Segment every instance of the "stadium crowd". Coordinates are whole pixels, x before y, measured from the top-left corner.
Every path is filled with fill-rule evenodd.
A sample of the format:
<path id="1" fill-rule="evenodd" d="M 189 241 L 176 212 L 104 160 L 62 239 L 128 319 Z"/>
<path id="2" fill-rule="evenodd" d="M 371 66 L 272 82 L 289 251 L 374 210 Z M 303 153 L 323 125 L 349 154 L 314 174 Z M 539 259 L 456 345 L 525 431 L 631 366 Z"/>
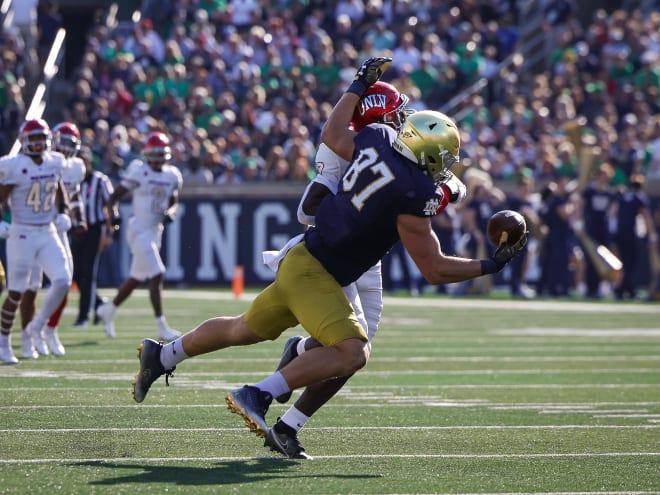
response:
<path id="1" fill-rule="evenodd" d="M 182 170 L 184 186 L 262 181 L 306 182 L 315 175 L 313 161 L 323 123 L 361 60 L 373 55 L 391 55 L 394 63 L 383 78 L 410 97 L 411 109 L 442 108 L 448 100 L 483 77 L 491 81 L 487 88 L 465 98 L 451 113 L 460 116 L 463 163 L 469 166 L 472 199 L 457 211 L 447 243 L 456 242 L 456 249 L 483 249 L 483 228 L 489 212 L 507 203 L 495 183 L 511 192 L 524 183 L 531 188 L 538 214 L 547 198 L 569 193 L 587 179 L 578 164 L 588 162 L 591 173 L 604 163 L 611 168 L 608 187 L 626 189 L 635 181 L 660 180 L 660 11 L 596 9 L 588 23 L 579 22 L 573 1 L 545 0 L 546 61 L 534 70 L 499 72 L 499 64 L 521 47 L 517 2 L 505 0 L 424 1 L 350 0 L 333 1 L 173 0 L 164 2 L 142 1 L 140 19 L 110 28 L 100 23 L 90 29 L 81 64 L 70 78 L 70 91 L 62 107 L 62 119 L 78 123 L 84 144 L 92 150 L 94 166 L 118 181 L 127 163 L 139 154 L 146 132 L 159 130 L 173 136 L 173 163 Z M 0 150 L 8 151 L 23 117 L 26 96 L 21 93 L 33 71 L 20 28 L 3 30 L 0 66 Z M 39 15 L 40 33 L 50 33 L 57 21 L 52 1 Z M 574 278 L 544 290 L 550 295 L 560 295 L 580 283 Z M 658 229 L 657 203 L 650 203 L 650 211 Z M 576 265 L 569 241 L 567 257 Z"/>

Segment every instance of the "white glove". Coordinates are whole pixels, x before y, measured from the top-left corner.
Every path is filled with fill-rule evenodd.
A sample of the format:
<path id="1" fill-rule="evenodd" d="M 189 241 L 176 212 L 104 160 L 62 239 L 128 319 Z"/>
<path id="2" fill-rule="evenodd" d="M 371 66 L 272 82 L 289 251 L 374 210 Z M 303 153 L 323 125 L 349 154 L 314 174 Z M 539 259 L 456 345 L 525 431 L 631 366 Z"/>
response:
<path id="1" fill-rule="evenodd" d="M 67 232 L 72 226 L 72 224 L 70 216 L 66 214 L 58 214 L 55 218 L 54 223 L 56 228 L 58 232 Z"/>
<path id="2" fill-rule="evenodd" d="M 465 184 L 459 179 L 455 175 L 451 174 L 451 177 L 443 185 L 448 189 L 450 197 L 449 202 L 454 203 L 460 202 L 466 197 L 467 191 Z"/>
<path id="3" fill-rule="evenodd" d="M 1 239 L 5 239 L 9 237 L 9 232 L 11 224 L 3 220 L 1 221 L 0 222 L 0 237 Z"/>

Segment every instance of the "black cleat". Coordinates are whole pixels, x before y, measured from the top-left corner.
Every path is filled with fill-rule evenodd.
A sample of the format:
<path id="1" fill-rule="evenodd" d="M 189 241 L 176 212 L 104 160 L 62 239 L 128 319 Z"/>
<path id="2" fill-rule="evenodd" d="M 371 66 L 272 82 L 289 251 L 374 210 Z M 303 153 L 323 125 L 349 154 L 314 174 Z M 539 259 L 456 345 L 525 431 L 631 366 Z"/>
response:
<path id="1" fill-rule="evenodd" d="M 298 343 L 302 340 L 303 336 L 293 336 L 286 341 L 283 351 L 281 359 L 276 369 L 277 372 L 289 363 L 298 356 L 296 348 Z M 292 394 L 291 389 L 290 391 L 280 395 L 275 398 L 279 403 L 286 403 L 290 398 Z"/>
<path id="2" fill-rule="evenodd" d="M 155 381 L 164 374 L 166 375 L 166 384 L 169 385 L 168 378 L 173 375 L 174 368 L 169 370 L 165 370 L 160 361 L 160 351 L 163 346 L 162 344 L 152 339 L 144 339 L 138 347 L 138 357 L 140 361 L 140 369 L 133 379 L 133 396 L 135 401 L 140 403 L 144 400 L 151 385 Z"/>
<path id="3" fill-rule="evenodd" d="M 272 401 L 272 395 L 261 390 L 258 387 L 245 385 L 241 388 L 230 392 L 226 397 L 226 402 L 230 410 L 234 413 L 238 414 L 244 418 L 246 426 L 259 437 L 265 437 L 268 430 L 265 416 Z"/>
<path id="4" fill-rule="evenodd" d="M 296 435 L 292 436 L 286 433 L 279 433 L 275 431 L 275 427 L 268 430 L 265 441 L 264 446 L 269 447 L 273 451 L 279 452 L 286 457 L 292 459 L 303 459 L 310 460 L 313 458 L 306 453 L 304 448 L 300 443 Z"/>

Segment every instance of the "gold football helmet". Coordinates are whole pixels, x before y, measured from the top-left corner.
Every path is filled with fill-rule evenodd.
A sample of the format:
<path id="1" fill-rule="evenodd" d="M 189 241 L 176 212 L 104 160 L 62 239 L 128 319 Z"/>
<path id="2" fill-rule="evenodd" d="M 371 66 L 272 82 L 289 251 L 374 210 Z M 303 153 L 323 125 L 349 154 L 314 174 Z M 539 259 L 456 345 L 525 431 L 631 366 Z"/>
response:
<path id="1" fill-rule="evenodd" d="M 430 110 L 422 110 L 410 115 L 397 135 L 392 145 L 396 151 L 413 162 L 417 163 L 421 170 L 434 180 L 435 184 L 442 184 L 451 177 L 450 168 L 459 161 L 460 137 L 456 124 L 445 114 Z"/>

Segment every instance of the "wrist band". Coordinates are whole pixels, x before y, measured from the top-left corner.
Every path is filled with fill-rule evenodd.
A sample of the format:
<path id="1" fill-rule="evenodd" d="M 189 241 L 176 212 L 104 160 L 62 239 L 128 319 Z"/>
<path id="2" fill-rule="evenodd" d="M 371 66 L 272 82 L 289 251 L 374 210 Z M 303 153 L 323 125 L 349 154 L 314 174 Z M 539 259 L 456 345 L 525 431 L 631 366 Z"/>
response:
<path id="1" fill-rule="evenodd" d="M 499 270 L 495 261 L 491 259 L 481 259 L 480 262 L 481 263 L 482 275 L 491 274 L 495 273 Z"/>
<path id="2" fill-rule="evenodd" d="M 359 81 L 353 81 L 349 87 L 346 91 L 347 93 L 351 93 L 355 94 L 359 97 L 361 97 L 367 89 L 367 87 L 363 82 Z"/>

